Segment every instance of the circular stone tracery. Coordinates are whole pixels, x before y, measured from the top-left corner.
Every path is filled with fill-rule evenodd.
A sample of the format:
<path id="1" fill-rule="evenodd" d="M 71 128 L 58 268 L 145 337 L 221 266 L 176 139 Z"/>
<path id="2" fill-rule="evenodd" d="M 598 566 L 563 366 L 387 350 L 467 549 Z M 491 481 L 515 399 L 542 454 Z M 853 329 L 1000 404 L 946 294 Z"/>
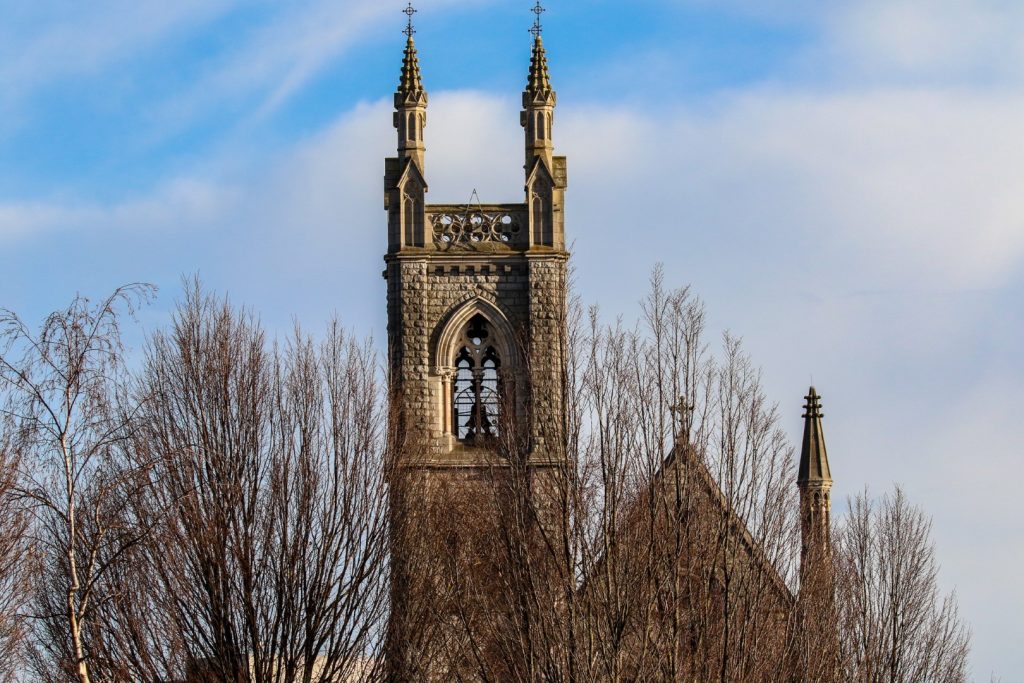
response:
<path id="1" fill-rule="evenodd" d="M 474 211 L 463 214 L 451 213 L 442 213 L 429 215 L 436 242 L 442 244 L 491 242 L 506 243 L 514 241 L 521 229 L 519 224 L 512 215 L 506 212 Z"/>

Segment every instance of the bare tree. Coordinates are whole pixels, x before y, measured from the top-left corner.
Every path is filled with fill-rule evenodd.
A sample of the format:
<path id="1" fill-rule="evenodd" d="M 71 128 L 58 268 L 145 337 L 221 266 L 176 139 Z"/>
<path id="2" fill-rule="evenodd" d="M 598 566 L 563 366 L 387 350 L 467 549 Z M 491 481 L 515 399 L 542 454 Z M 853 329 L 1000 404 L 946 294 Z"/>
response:
<path id="1" fill-rule="evenodd" d="M 120 331 L 120 309 L 133 313 L 135 306 L 152 294 L 151 286 L 131 285 L 119 288 L 96 306 L 84 297 L 76 297 L 67 309 L 50 314 L 36 334 L 12 311 L 0 311 L 0 338 L 4 347 L 0 362 L 0 384 L 4 393 L 5 445 L 23 465 L 18 487 L 20 495 L 31 503 L 33 544 L 38 551 L 40 563 L 35 596 L 35 653 L 41 676 L 62 680 L 70 677 L 83 683 L 90 683 L 88 635 L 95 608 L 105 597 L 99 591 L 105 572 L 135 537 L 121 522 L 117 502 L 131 476 L 116 459 L 117 445 L 129 437 L 134 423 L 133 410 L 122 401 L 126 380 Z"/>
<path id="2" fill-rule="evenodd" d="M 10 447 L 5 443 L 0 443 L 0 654 L 0 683 L 13 683 L 24 664 L 23 652 L 26 627 L 23 610 L 29 593 L 29 575 L 27 570 L 29 546 L 27 535 L 28 516 L 16 490 L 17 486 L 18 464 Z"/>
<path id="3" fill-rule="evenodd" d="M 395 452 L 417 452 L 417 434 L 403 432 L 400 415 L 386 416 L 389 400 L 375 353 L 334 323 L 319 345 L 298 330 L 283 344 L 270 344 L 255 317 L 191 285 L 168 330 L 151 336 L 141 369 L 132 381 L 123 366 L 117 310 L 149 295 L 144 287 L 124 288 L 95 308 L 80 298 L 32 335 L 13 313 L 2 316 L 4 424 L 0 463 L 0 590 L 0 648 L 24 636 L 18 617 L 25 556 L 37 561 L 31 605 L 31 650 L 39 680 L 124 682 L 170 680 L 271 683 L 406 680 L 556 682 L 833 680 L 838 661 L 846 681 L 963 681 L 969 639 L 952 597 L 939 594 L 929 521 L 897 491 L 877 504 L 857 497 L 821 576 L 796 575 L 800 546 L 792 451 L 779 429 L 778 409 L 766 399 L 758 372 L 736 339 L 726 334 L 718 354 L 705 341 L 705 309 L 686 289 L 669 290 L 657 268 L 638 325 L 607 324 L 572 299 L 565 313 L 562 441 L 538 460 L 531 451 L 532 390 L 527 339 L 518 340 L 527 366 L 503 377 L 502 424 L 477 450 L 480 460 L 452 477 L 404 476 L 391 469 Z M 388 637 L 411 657 L 383 669 Z M 384 634 L 390 611 L 401 610 L 404 631 Z"/>
<path id="4" fill-rule="evenodd" d="M 204 293 L 193 283 L 170 328 L 151 337 L 138 390 L 149 398 L 142 416 L 144 424 L 131 443 L 132 457 L 151 464 L 149 485 L 131 503 L 132 514 L 152 531 L 148 542 L 135 550 L 124 578 L 139 588 L 135 595 L 111 604 L 104 639 L 106 674 L 111 680 L 197 680 L 275 682 L 363 681 L 376 677 L 387 598 L 387 527 L 383 445 L 386 422 L 377 360 L 369 345 L 357 343 L 335 323 L 319 347 L 299 332 L 283 347 L 270 346 L 254 317 Z"/>
<path id="5" fill-rule="evenodd" d="M 969 632 L 960 619 L 954 594 L 942 595 L 937 582 L 938 565 L 930 535 L 932 522 L 920 509 L 911 505 L 900 488 L 874 502 L 865 491 L 851 501 L 848 515 L 840 526 L 837 542 L 837 583 L 842 653 L 846 680 L 868 683 L 953 683 L 966 680 L 966 662 L 969 649 Z"/>
<path id="6" fill-rule="evenodd" d="M 785 669 L 765 663 L 778 660 L 786 648 L 793 573 L 795 515 L 792 452 L 778 426 L 778 410 L 765 399 L 758 374 L 736 340 L 726 335 L 719 359 L 711 355 L 703 339 L 704 307 L 685 290 L 665 290 L 661 269 L 656 269 L 644 308 L 644 326 L 637 332 L 591 325 L 584 419 L 593 425 L 577 460 L 591 479 L 583 517 L 592 519 L 591 546 L 583 554 L 587 603 L 599 632 L 596 642 L 599 680 L 780 680 Z"/>
<path id="7" fill-rule="evenodd" d="M 567 310 L 564 444 L 565 460 L 561 469 L 533 465 L 520 421 L 530 413 L 508 410 L 481 485 L 462 486 L 443 507 L 452 526 L 449 543 L 434 546 L 445 557 L 451 607 L 444 616 L 458 625 L 455 649 L 463 664 L 449 680 L 568 681 L 687 680 L 786 680 L 785 658 L 789 644 L 796 514 L 792 452 L 779 430 L 777 410 L 766 401 L 756 372 L 734 339 L 726 337 L 720 360 L 711 357 L 703 340 L 704 308 L 685 290 L 666 291 L 660 269 L 654 273 L 641 327 L 605 326 L 594 309 L 586 316 L 576 303 Z"/>

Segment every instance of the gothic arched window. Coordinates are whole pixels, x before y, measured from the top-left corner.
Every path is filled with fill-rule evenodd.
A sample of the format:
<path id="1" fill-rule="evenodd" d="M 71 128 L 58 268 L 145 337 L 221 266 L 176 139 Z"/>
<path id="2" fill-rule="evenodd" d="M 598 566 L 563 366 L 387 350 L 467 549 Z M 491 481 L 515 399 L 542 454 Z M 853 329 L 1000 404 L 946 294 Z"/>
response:
<path id="1" fill-rule="evenodd" d="M 497 436 L 500 413 L 500 380 L 499 375 L 501 360 L 493 342 L 492 334 L 487 321 L 482 315 L 478 314 L 471 318 L 466 327 L 454 361 L 455 371 L 452 394 L 453 406 L 453 431 L 459 440 L 468 444 L 474 444 Z"/>

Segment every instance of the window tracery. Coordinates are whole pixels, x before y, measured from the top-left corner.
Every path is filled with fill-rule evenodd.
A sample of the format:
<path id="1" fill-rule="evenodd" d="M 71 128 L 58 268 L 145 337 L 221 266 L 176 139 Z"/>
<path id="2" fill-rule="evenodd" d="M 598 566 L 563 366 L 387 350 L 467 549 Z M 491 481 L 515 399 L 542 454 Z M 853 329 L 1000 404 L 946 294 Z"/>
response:
<path id="1" fill-rule="evenodd" d="M 500 374 L 501 362 L 488 321 L 481 314 L 476 314 L 469 321 L 463 333 L 462 342 L 454 358 L 454 374 L 452 392 L 452 406 L 453 432 L 459 441 L 468 444 L 477 444 L 496 437 L 499 429 L 501 381 Z"/>

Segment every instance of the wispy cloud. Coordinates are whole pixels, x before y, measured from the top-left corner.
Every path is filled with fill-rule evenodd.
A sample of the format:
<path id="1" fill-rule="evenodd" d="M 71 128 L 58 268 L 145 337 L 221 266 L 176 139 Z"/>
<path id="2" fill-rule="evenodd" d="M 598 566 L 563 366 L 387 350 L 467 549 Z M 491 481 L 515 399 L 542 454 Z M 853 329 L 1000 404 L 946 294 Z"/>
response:
<path id="1" fill-rule="evenodd" d="M 828 13 L 823 20 L 827 31 L 822 37 L 823 47 L 866 76 L 889 81 L 911 79 L 943 82 L 972 80 L 984 83 L 1005 81 L 1020 82 L 1024 76 L 1024 50 L 1020 38 L 1024 30 L 1024 5 L 1013 0 L 857 0 L 837 4 L 836 11 Z"/>
<path id="2" fill-rule="evenodd" d="M 236 205 L 235 193 L 229 187 L 212 185 L 189 179 L 179 179 L 165 183 L 153 193 L 144 196 L 106 204 L 43 202 L 16 202 L 0 203 L 0 243 L 7 248 L 16 248 L 24 241 L 68 233 L 88 236 L 100 242 L 119 239 L 123 232 L 140 233 L 168 232 L 172 235 L 180 235 L 182 231 L 222 221 Z"/>
<path id="3" fill-rule="evenodd" d="M 800 0 L 663 0 L 668 4 L 735 13 L 773 26 L 796 26 L 808 29 L 809 39 L 801 54 L 795 54 L 790 75 L 825 76 L 829 85 L 861 83 L 938 84 L 1020 84 L 1024 77 L 1024 43 L 1019 39 L 1024 31 L 1024 5 L 1016 0 Z"/>
<path id="4" fill-rule="evenodd" d="M 5 18 L 0 33 L 0 92 L 10 103 L 58 80 L 74 76 L 93 75 L 117 62 L 130 59 L 158 48 L 162 42 L 181 32 L 215 20 L 239 5 L 239 0 L 178 0 L 174 2 L 162 2 L 158 0 L 99 0 L 88 3 L 64 2 L 58 3 L 18 3 L 4 8 Z"/>
<path id="5" fill-rule="evenodd" d="M 315 0 L 304 4 L 299 12 L 295 7 L 274 12 L 272 20 L 260 23 L 236 36 L 230 49 L 214 58 L 194 83 L 161 106 L 156 113 L 157 120 L 172 121 L 182 124 L 190 122 L 212 108 L 241 97 L 253 98 L 247 121 L 258 120 L 274 112 L 324 67 L 351 50 L 372 33 L 373 28 L 387 20 L 394 22 L 395 6 L 370 0 L 353 0 L 343 3 Z"/>
<path id="6" fill-rule="evenodd" d="M 257 123 L 276 112 L 324 69 L 346 57 L 354 58 L 354 48 L 375 36 L 379 26 L 399 24 L 398 3 L 383 3 L 376 0 L 307 0 L 291 3 L 248 3 L 237 0 L 180 0 L 175 2 L 100 0 L 88 3 L 26 4 L 18 11 L 6 13 L 0 32 L 0 107 L 9 128 L 13 121 L 30 119 L 33 97 L 69 80 L 95 79 L 107 87 L 122 80 L 127 91 L 137 86 L 133 66 L 156 54 L 165 61 L 170 78 L 143 103 L 141 113 L 153 128 L 150 138 L 176 133 L 230 107 L 239 109 L 239 126 Z M 176 51 L 199 37 L 203 46 L 181 53 L 182 64 L 173 64 Z M 437 0 L 436 8 L 477 3 L 481 0 Z M 190 75 L 184 80 L 179 71 Z"/>

